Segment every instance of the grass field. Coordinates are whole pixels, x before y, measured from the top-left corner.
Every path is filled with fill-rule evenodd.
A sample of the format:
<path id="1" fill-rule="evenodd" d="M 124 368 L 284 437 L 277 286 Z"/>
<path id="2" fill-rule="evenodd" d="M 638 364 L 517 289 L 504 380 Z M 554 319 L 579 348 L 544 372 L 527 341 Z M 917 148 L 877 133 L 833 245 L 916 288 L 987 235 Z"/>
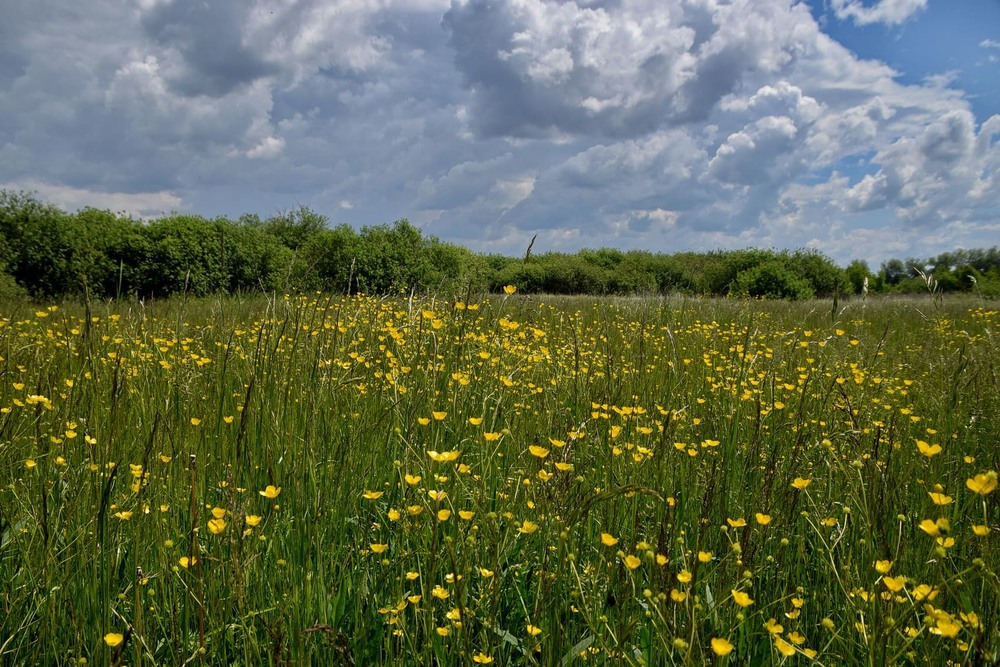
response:
<path id="1" fill-rule="evenodd" d="M 551 299 L 513 295 L 476 301 L 290 297 L 0 309 L 0 664 L 568 665 L 573 664 L 989 664 L 1000 658 L 1000 493 L 995 493 L 1000 423 L 1000 313 L 991 302 L 932 300 L 789 303 L 669 299 Z"/>

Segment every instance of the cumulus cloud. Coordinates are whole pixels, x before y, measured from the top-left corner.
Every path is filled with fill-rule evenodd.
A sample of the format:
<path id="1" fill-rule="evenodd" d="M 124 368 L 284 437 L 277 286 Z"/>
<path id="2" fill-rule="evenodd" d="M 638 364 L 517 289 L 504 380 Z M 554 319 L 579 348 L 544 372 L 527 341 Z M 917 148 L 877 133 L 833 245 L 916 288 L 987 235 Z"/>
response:
<path id="1" fill-rule="evenodd" d="M 867 175 L 847 191 L 845 201 L 848 211 L 863 211 L 894 205 L 900 218 L 924 225 L 957 223 L 975 216 L 975 208 L 995 209 L 1000 203 L 1000 196 L 993 189 L 1000 164 L 1000 149 L 991 138 L 1000 131 L 1000 116 L 995 116 L 977 130 L 973 115 L 965 110 L 954 110 L 929 125 L 917 136 L 900 138 L 880 151 L 873 160 L 881 166 L 876 173 Z"/>
<path id="2" fill-rule="evenodd" d="M 869 6 L 864 5 L 860 0 L 832 0 L 831 6 L 837 18 L 843 20 L 850 19 L 857 25 L 862 26 L 877 23 L 883 23 L 890 26 L 901 24 L 926 8 L 927 0 L 880 0 Z"/>
<path id="3" fill-rule="evenodd" d="M 997 208 L 1000 118 L 977 118 L 955 81 L 939 75 L 910 86 L 887 64 L 860 58 L 822 31 L 805 4 L 789 0 L 314 0 L 94 0 L 83 5 L 65 0 L 13 3 L 0 30 L 0 183 L 25 184 L 61 206 L 93 204 L 132 210 L 188 209 L 209 215 L 275 211 L 302 203 L 357 226 L 408 217 L 429 233 L 482 250 L 521 253 L 536 232 L 539 248 L 568 250 L 603 245 L 657 249 L 812 245 L 845 259 L 861 245 L 844 239 L 895 240 L 918 228 L 922 239 L 949 229 L 959 238 L 1000 238 L 989 226 Z M 845 21 L 893 25 L 918 16 L 926 2 L 834 0 L 830 6 Z"/>
<path id="4" fill-rule="evenodd" d="M 182 199 L 170 191 L 133 193 L 105 192 L 54 184 L 29 179 L 15 182 L 0 183 L 0 189 L 12 191 L 33 193 L 44 201 L 68 210 L 73 210 L 88 207 L 107 209 L 141 218 L 155 217 L 177 210 L 182 204 Z"/>
<path id="5" fill-rule="evenodd" d="M 458 67 L 477 104 L 474 125 L 481 135 L 546 136 L 587 134 L 620 137 L 641 135 L 662 127 L 705 119 L 723 96 L 733 91 L 750 71 L 775 72 L 790 61 L 803 45 L 811 19 L 806 8 L 783 0 L 671 2 L 635 0 L 587 5 L 526 0 L 514 2 L 467 1 L 455 3 L 443 19 Z"/>

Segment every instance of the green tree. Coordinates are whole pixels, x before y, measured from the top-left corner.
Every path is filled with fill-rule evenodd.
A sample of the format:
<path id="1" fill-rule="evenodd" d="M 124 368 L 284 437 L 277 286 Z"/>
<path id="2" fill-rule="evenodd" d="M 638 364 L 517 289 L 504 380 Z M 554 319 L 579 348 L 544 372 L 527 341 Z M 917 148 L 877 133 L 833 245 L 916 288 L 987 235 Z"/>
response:
<path id="1" fill-rule="evenodd" d="M 811 285 L 807 279 L 796 275 L 787 266 L 784 262 L 774 259 L 740 272 L 733 291 L 739 294 L 757 298 L 782 299 L 789 299 L 794 300 L 812 298 L 815 294 Z"/>
<path id="2" fill-rule="evenodd" d="M 866 282 L 870 280 L 872 276 L 868 265 L 866 261 L 859 259 L 854 259 L 845 270 L 845 275 L 850 286 L 854 294 L 860 294 L 863 292 Z"/>

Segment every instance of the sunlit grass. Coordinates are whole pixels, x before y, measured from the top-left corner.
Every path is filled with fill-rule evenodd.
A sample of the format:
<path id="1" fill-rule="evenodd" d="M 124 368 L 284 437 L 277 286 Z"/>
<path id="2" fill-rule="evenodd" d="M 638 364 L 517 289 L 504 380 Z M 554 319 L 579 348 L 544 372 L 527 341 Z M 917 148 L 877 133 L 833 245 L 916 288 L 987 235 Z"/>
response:
<path id="1" fill-rule="evenodd" d="M 512 289 L 490 300 L 336 298 L 324 296 L 0 309 L 0 648 L 3 664 L 462 664 L 775 664 L 795 660 L 822 665 L 993 662 L 1000 656 L 996 473 L 1000 396 L 996 339 L 1000 315 L 989 303 L 930 300 L 801 304 L 704 300 L 523 297 Z"/>

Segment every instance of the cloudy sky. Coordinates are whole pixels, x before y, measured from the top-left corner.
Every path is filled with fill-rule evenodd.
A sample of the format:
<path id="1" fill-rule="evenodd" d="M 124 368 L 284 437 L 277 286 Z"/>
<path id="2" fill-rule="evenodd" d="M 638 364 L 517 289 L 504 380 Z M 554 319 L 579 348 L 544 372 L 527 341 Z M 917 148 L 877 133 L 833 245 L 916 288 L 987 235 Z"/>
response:
<path id="1" fill-rule="evenodd" d="M 89 205 L 146 216 L 173 211 L 207 215 L 269 214 L 303 205 L 356 227 L 407 218 L 429 234 L 481 251 L 520 255 L 536 233 L 535 252 L 605 246 L 666 251 L 751 247 L 815 247 L 839 261 L 930 255 L 952 248 L 1000 245 L 1000 0 L 138 0 L 5 0 L 0 30 L 0 188 L 26 190 L 69 210 Z"/>

